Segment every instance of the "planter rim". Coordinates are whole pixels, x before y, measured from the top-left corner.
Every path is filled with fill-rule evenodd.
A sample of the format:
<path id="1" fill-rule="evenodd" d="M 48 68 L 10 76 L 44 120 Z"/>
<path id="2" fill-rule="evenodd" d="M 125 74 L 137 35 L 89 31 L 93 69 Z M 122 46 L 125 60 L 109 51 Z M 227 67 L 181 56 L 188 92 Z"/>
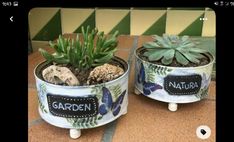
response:
<path id="1" fill-rule="evenodd" d="M 161 65 L 149 62 L 142 59 L 137 55 L 137 51 L 139 51 L 143 49 L 143 47 L 139 47 L 141 48 L 136 49 L 134 52 L 135 57 L 143 62 L 150 64 L 159 66 L 164 67 L 170 68 L 185 69 L 183 70 L 190 69 L 194 69 L 195 68 L 196 69 L 203 68 L 207 66 L 209 66 L 214 63 L 215 59 L 213 55 L 209 53 L 206 53 L 211 57 L 209 57 L 211 61 L 207 64 L 205 65 L 193 67 L 183 67 L 169 66 Z"/>
<path id="2" fill-rule="evenodd" d="M 94 85 L 90 85 L 78 86 L 68 86 L 56 85 L 45 81 L 37 76 L 36 71 L 39 65 L 40 65 L 46 62 L 46 60 L 43 61 L 38 64 L 37 65 L 34 69 L 34 74 L 35 78 L 43 82 L 47 85 L 49 86 L 61 88 L 61 87 L 67 89 L 80 89 L 89 88 L 97 86 L 101 86 L 101 85 L 105 84 L 107 85 L 117 81 L 118 80 L 124 78 L 127 74 L 128 76 L 129 70 L 129 66 L 128 62 L 127 62 L 121 58 L 117 56 L 114 56 L 113 59 L 117 59 L 122 61 L 126 64 L 127 68 L 127 69 L 124 73 L 124 74 L 117 78 L 113 80 L 106 82 Z"/>

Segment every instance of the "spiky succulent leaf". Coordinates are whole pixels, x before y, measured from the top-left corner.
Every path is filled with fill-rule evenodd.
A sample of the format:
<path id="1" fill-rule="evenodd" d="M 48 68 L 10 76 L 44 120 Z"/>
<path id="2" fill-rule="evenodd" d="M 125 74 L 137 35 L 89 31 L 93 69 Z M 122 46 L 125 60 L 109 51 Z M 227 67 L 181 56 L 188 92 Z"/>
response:
<path id="1" fill-rule="evenodd" d="M 40 48 L 39 47 L 39 51 L 43 56 L 46 60 L 51 61 L 52 61 L 54 57 L 46 51 L 44 49 Z"/>
<path id="2" fill-rule="evenodd" d="M 71 40 L 60 35 L 59 36 L 56 43 L 54 43 L 50 41 L 49 43 L 50 47 L 55 49 L 55 53 L 51 54 L 50 54 L 46 51 L 42 49 L 38 49 L 41 53 L 49 62 L 53 62 L 66 64 L 70 64 L 80 70 L 84 70 L 107 63 L 108 62 L 113 58 L 118 43 L 117 40 L 118 31 L 117 31 L 112 35 L 108 38 L 104 36 L 104 32 L 99 32 L 99 34 L 96 28 L 91 30 L 89 26 L 87 26 L 87 28 L 82 27 L 81 29 L 83 38 L 83 43 L 81 40 L 78 35 L 78 33 L 76 38 Z M 96 45 L 94 42 L 95 40 L 95 36 L 97 36 Z"/>
<path id="3" fill-rule="evenodd" d="M 187 65 L 190 62 L 197 64 L 201 63 L 200 62 L 200 59 L 205 58 L 204 53 L 208 53 L 208 51 L 200 48 L 196 48 L 194 42 L 190 41 L 189 36 L 184 36 L 180 37 L 175 35 L 170 35 L 164 34 L 162 37 L 155 35 L 152 37 L 156 40 L 152 42 L 147 42 L 143 44 L 143 47 L 147 50 L 143 55 L 148 57 L 149 62 L 150 61 L 156 61 L 161 60 L 161 64 L 168 65 L 172 63 L 173 59 L 176 59 L 177 62 L 183 65 Z"/>
<path id="4" fill-rule="evenodd" d="M 93 60 L 97 63 L 102 63 L 107 62 L 113 57 L 113 53 L 110 53 L 98 59 Z"/>

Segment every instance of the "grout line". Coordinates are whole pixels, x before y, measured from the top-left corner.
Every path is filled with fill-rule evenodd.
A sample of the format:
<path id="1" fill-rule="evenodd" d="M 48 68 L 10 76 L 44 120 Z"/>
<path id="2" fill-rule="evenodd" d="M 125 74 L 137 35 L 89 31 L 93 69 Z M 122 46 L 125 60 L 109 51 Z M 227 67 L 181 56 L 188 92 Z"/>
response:
<path id="1" fill-rule="evenodd" d="M 134 36 L 133 46 L 130 51 L 130 53 L 128 57 L 128 63 L 130 64 L 132 62 L 132 58 L 134 54 L 135 49 L 137 49 L 139 36 Z"/>
<path id="2" fill-rule="evenodd" d="M 28 123 L 28 127 L 32 127 L 31 126 L 39 124 L 44 121 L 42 118 L 40 118 L 35 120 L 34 120 Z"/>
<path id="3" fill-rule="evenodd" d="M 101 142 L 111 142 L 114 134 L 115 132 L 116 127 L 117 123 L 118 120 L 116 120 L 108 124 L 106 129 L 104 130 L 104 134 L 103 134 Z"/>
<path id="4" fill-rule="evenodd" d="M 131 64 L 133 64 L 134 54 L 134 53 L 138 46 L 138 42 L 139 36 L 134 36 L 133 46 L 130 51 L 130 53 L 128 59 L 128 63 L 130 67 L 129 72 L 129 78 L 130 80 L 130 75 L 132 67 L 133 65 L 133 68 L 135 68 L 134 65 Z M 135 82 L 135 80 L 134 82 L 135 78 L 133 78 L 133 82 L 134 80 L 133 84 Z"/>
<path id="5" fill-rule="evenodd" d="M 102 137 L 102 138 L 101 142 L 111 142 L 116 129 L 117 123 L 118 120 L 116 120 L 112 122 L 108 124 L 107 123 L 107 128 L 105 128 L 104 133 Z M 134 36 L 134 40 L 133 45 L 130 51 L 130 54 L 128 55 L 128 59 L 127 61 L 129 65 L 129 77 L 130 75 L 131 70 L 131 66 L 132 60 L 131 59 L 135 49 L 137 48 L 138 40 L 138 36 Z M 128 50 L 129 52 L 129 49 Z"/>

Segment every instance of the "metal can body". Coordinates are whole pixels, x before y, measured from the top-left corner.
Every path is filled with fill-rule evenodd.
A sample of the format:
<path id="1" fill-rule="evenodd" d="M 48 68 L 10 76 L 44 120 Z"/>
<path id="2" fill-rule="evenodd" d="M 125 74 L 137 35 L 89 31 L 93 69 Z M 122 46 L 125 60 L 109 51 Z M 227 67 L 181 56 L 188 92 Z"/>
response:
<path id="1" fill-rule="evenodd" d="M 117 79 L 104 83 L 96 85 L 84 86 L 67 86 L 55 85 L 47 82 L 42 79 L 39 74 L 40 74 L 41 70 L 46 64 L 45 62 L 39 64 L 35 69 L 36 86 L 38 92 L 39 112 L 41 117 L 47 122 L 55 126 L 63 128 L 67 128 L 84 129 L 97 127 L 108 123 L 113 121 L 119 117 L 127 112 L 128 100 L 128 77 L 129 67 L 127 63 L 120 58 L 116 58 L 124 67 L 125 73 Z"/>
<path id="2" fill-rule="evenodd" d="M 135 53 L 135 87 L 139 92 L 148 97 L 159 101 L 173 103 L 189 103 L 199 101 L 206 97 L 208 94 L 208 90 L 211 79 L 211 75 L 213 67 L 214 59 L 211 55 L 207 56 L 210 58 L 210 63 L 202 66 L 194 67 L 174 67 L 159 65 L 148 62 L 141 59 L 137 54 L 143 48 L 138 48 Z"/>

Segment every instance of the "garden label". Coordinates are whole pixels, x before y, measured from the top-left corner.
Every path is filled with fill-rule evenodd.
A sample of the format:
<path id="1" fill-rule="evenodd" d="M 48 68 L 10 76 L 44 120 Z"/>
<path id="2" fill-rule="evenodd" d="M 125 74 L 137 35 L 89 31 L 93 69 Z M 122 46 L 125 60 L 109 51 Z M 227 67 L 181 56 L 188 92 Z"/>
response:
<path id="1" fill-rule="evenodd" d="M 202 78 L 200 75 L 194 75 L 182 76 L 178 76 L 168 75 L 164 80 L 164 87 L 167 92 L 171 95 L 192 95 L 198 93 L 199 89 L 200 91 Z"/>
<path id="2" fill-rule="evenodd" d="M 50 111 L 52 115 L 69 118 L 77 118 L 92 117 L 98 114 L 98 100 L 97 98 L 93 96 L 81 97 L 72 97 L 56 95 L 51 94 L 47 94 L 47 98 L 48 102 L 49 110 Z"/>

